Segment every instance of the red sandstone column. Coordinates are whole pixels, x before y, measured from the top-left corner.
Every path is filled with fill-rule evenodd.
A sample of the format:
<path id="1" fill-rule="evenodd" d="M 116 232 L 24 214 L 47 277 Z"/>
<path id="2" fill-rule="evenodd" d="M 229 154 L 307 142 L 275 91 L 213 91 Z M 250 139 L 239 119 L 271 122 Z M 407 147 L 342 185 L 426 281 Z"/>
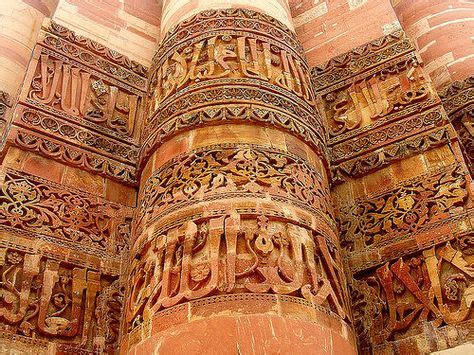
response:
<path id="1" fill-rule="evenodd" d="M 200 0 L 163 0 L 162 18 L 161 23 L 162 35 L 165 35 L 171 28 L 187 18 L 202 11 L 212 9 L 239 8 L 257 11 L 271 16 L 293 30 L 293 25 L 288 0 Z"/>
<path id="2" fill-rule="evenodd" d="M 32 50 L 36 42 L 37 38 L 43 19 L 50 16 L 58 4 L 58 0 L 2 0 L 0 8 L 0 72 L 2 73 L 0 77 L 0 90 L 9 93 L 12 97 L 16 97 L 22 84 L 27 67 L 32 54 Z"/>
<path id="3" fill-rule="evenodd" d="M 0 155 L 1 155 L 11 115 L 9 114 L 10 110 L 18 95 L 23 81 L 42 22 L 45 17 L 50 16 L 55 9 L 59 0 L 2 0 L 0 4 L 0 115 Z"/>
<path id="4" fill-rule="evenodd" d="M 415 41 L 422 57 L 425 62 L 425 69 L 430 75 L 437 89 L 457 80 L 463 80 L 474 73 L 474 3 L 462 0 L 392 0 L 392 4 L 402 26 L 411 39 Z"/>
<path id="5" fill-rule="evenodd" d="M 319 353 L 356 354 L 356 347 L 348 308 L 346 284 L 330 196 L 324 132 L 322 122 L 315 109 L 315 99 L 303 50 L 294 32 L 276 19 L 288 10 L 283 0 L 254 0 L 248 10 L 249 1 L 192 1 L 172 0 L 164 3 L 164 29 L 172 28 L 165 36 L 150 69 L 149 105 L 142 138 L 140 193 L 132 241 L 121 352 L 135 354 L 224 354 Z"/>

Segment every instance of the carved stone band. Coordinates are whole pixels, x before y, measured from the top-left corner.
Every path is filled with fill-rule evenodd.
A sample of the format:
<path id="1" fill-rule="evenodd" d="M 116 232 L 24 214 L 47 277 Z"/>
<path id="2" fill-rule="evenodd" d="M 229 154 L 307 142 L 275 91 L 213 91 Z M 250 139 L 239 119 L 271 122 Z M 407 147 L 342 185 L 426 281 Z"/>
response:
<path id="1" fill-rule="evenodd" d="M 142 140 L 145 142 L 140 159 L 144 163 L 157 146 L 177 132 L 193 129 L 208 123 L 225 124 L 227 117 L 224 113 L 230 106 L 229 118 L 247 124 L 269 125 L 287 131 L 312 145 L 324 159 L 326 155 L 324 145 L 326 134 L 321 120 L 315 109 L 315 96 L 304 56 L 296 46 L 291 46 L 295 35 L 282 27 L 276 26 L 273 20 L 265 16 L 251 11 L 235 10 L 221 10 L 217 14 L 224 17 L 217 20 L 212 12 L 200 14 L 209 21 L 193 26 L 193 19 L 181 25 L 165 39 L 155 58 L 150 73 L 148 96 L 148 117 L 144 125 Z"/>

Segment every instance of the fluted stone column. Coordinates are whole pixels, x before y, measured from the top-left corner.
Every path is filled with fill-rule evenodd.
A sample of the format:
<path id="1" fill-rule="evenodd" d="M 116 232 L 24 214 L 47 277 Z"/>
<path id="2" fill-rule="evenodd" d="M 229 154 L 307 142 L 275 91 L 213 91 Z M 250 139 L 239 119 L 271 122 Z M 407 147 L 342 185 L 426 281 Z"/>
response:
<path id="1" fill-rule="evenodd" d="M 421 56 L 425 63 L 425 70 L 430 76 L 457 133 L 466 162 L 471 172 L 473 171 L 474 157 L 474 57 L 474 3 L 462 0 L 392 0 L 393 7 L 404 29 L 412 40 L 416 42 Z"/>
<path id="2" fill-rule="evenodd" d="M 474 4 L 468 1 L 460 0 L 392 0 L 392 4 L 402 26 L 412 40 L 416 42 L 421 56 L 425 62 L 425 69 L 430 75 L 436 88 L 440 88 L 457 80 L 463 80 L 473 74 L 474 62 L 474 10 Z"/>
<path id="3" fill-rule="evenodd" d="M 177 22 L 164 38 L 150 70 L 148 115 L 143 127 L 139 203 L 136 215 L 128 272 L 129 278 L 121 352 L 140 354 L 158 352 L 163 354 L 226 353 L 246 354 L 281 353 L 325 353 L 356 354 L 355 343 L 348 308 L 347 293 L 330 195 L 323 124 L 315 109 L 315 99 L 302 49 L 293 31 L 273 17 L 272 9 L 285 9 L 287 4 L 279 0 L 254 1 L 251 10 L 245 8 L 246 1 L 195 1 L 198 7 L 181 12 L 188 2 L 165 1 L 164 16 Z M 213 4 L 213 10 L 205 10 L 206 3 Z"/>
<path id="4" fill-rule="evenodd" d="M 21 88 L 38 34 L 42 23 L 45 17 L 50 17 L 55 10 L 59 0 L 2 0 L 0 7 L 0 118 L 0 157 L 2 153 L 9 124 L 11 117 L 12 108 Z"/>
<path id="5" fill-rule="evenodd" d="M 0 9 L 0 72 L 2 73 L 0 77 L 0 90 L 9 93 L 12 97 L 16 97 L 24 78 L 26 71 L 43 19 L 50 16 L 54 12 L 59 0 L 3 0 Z"/>

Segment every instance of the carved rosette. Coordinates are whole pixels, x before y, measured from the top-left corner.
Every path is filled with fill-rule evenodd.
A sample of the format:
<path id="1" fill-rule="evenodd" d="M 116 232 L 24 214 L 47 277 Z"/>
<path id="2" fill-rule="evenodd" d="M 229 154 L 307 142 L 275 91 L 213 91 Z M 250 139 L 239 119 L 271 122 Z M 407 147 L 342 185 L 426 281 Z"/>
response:
<path id="1" fill-rule="evenodd" d="M 293 302 L 305 308 L 305 314 L 323 314 L 351 333 L 345 279 L 330 194 L 324 146 L 325 132 L 315 109 L 315 101 L 307 65 L 294 33 L 273 19 L 252 11 L 233 9 L 203 12 L 180 24 L 165 37 L 150 70 L 150 85 L 148 93 L 148 118 L 142 132 L 143 146 L 140 157 L 142 172 L 137 212 L 133 227 L 125 310 L 125 343 L 132 346 L 155 331 L 150 328 L 158 324 L 164 330 L 167 321 L 152 321 L 178 311 L 188 302 L 198 308 L 207 303 L 229 304 L 238 299 L 274 306 L 274 302 Z"/>

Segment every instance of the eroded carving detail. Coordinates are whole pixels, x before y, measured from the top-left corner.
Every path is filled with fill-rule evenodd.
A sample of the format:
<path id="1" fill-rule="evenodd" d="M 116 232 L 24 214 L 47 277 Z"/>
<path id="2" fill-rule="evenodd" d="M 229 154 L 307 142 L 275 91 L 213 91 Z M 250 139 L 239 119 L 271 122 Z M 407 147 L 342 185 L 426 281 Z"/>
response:
<path id="1" fill-rule="evenodd" d="M 1 187 L 0 202 L 0 222 L 3 226 L 51 236 L 61 239 L 66 239 L 83 245 L 92 247 L 115 254 L 121 251 L 119 247 L 124 245 L 124 241 L 119 240 L 123 236 L 119 228 L 130 214 L 125 207 L 107 202 L 96 197 L 70 190 L 45 180 L 14 171 L 8 169 Z"/>
<path id="2" fill-rule="evenodd" d="M 171 307 L 180 303 L 218 293 L 222 294 L 240 292 L 288 294 L 304 298 L 316 305 L 322 305 L 335 312 L 344 319 L 347 315 L 343 282 L 344 278 L 338 249 L 322 236 L 302 227 L 293 224 L 270 220 L 264 215 L 252 217 L 243 217 L 235 213 L 199 221 L 189 221 L 178 227 L 169 230 L 134 252 L 131 268 L 130 289 L 126 307 L 126 321 L 132 329 L 143 321 L 148 320 L 161 309 Z"/>
<path id="3" fill-rule="evenodd" d="M 264 197 L 268 195 L 275 199 L 303 206 L 317 214 L 321 214 L 325 219 L 333 215 L 329 194 L 329 189 L 323 180 L 321 173 L 317 171 L 306 162 L 292 155 L 272 149 L 246 145 L 227 145 L 208 147 L 177 157 L 156 171 L 146 182 L 141 193 L 141 199 L 138 221 L 148 221 L 154 217 L 161 217 L 171 209 L 179 208 L 183 203 L 203 201 L 213 196 L 230 197 L 244 193 L 253 198 Z"/>
<path id="4" fill-rule="evenodd" d="M 466 174 L 460 166 L 455 166 L 432 175 L 424 176 L 404 184 L 394 189 L 366 199 L 357 200 L 350 206 L 342 206 L 339 210 L 338 218 L 341 230 L 341 243 L 346 250 L 352 252 L 360 252 L 369 246 L 376 245 L 388 238 L 394 239 L 398 236 L 406 234 L 414 235 L 421 227 L 425 228 L 431 223 L 449 218 L 457 209 L 465 204 L 468 196 Z"/>
<path id="5" fill-rule="evenodd" d="M 102 344 L 100 334 L 96 329 L 99 323 L 104 332 L 113 332 L 114 324 L 110 322 L 102 322 L 103 318 L 95 316 L 96 300 L 100 299 L 106 304 L 117 302 L 114 306 L 119 312 L 122 307 L 119 298 L 115 298 L 108 290 L 112 281 L 108 276 L 102 276 L 100 272 L 47 258 L 39 254 L 31 254 L 18 251 L 14 249 L 0 248 L 0 263 L 2 278 L 0 285 L 0 319 L 6 332 L 21 335 L 35 339 L 54 339 L 66 346 L 84 350 L 107 351 L 113 354 L 113 349 L 117 346 L 116 338 L 108 338 L 107 347 Z"/>
<path id="6" fill-rule="evenodd" d="M 228 119 L 274 126 L 286 130 L 310 143 L 325 160 L 326 151 L 324 145 L 325 137 L 324 126 L 315 109 L 315 97 L 304 56 L 298 47 L 289 45 L 288 38 L 294 39 L 294 34 L 283 27 L 274 27 L 274 21 L 266 16 L 250 11 L 234 9 L 204 12 L 180 25 L 165 38 L 156 56 L 150 72 L 148 110 L 148 117 L 143 130 L 144 147 L 141 161 L 145 160 L 158 144 L 178 132 L 210 123 L 224 123 Z M 216 16 L 222 16 L 218 22 Z"/>
<path id="7" fill-rule="evenodd" d="M 471 175 L 474 170 L 474 117 L 474 76 L 470 76 L 463 81 L 457 81 L 440 91 L 439 95 L 454 127 L 458 133 L 464 156 L 468 165 Z"/>
<path id="8" fill-rule="evenodd" d="M 472 295 L 474 291 L 473 281 L 474 277 L 473 260 L 473 240 L 472 235 L 465 235 L 455 241 L 427 249 L 412 255 L 401 258 L 396 261 L 386 263 L 375 270 L 365 274 L 350 283 L 351 296 L 353 304 L 355 323 L 361 348 L 366 350 L 375 345 L 381 344 L 387 341 L 400 339 L 419 333 L 425 322 L 431 322 L 436 328 L 448 324 L 453 325 L 470 318 L 472 314 L 473 302 Z"/>

